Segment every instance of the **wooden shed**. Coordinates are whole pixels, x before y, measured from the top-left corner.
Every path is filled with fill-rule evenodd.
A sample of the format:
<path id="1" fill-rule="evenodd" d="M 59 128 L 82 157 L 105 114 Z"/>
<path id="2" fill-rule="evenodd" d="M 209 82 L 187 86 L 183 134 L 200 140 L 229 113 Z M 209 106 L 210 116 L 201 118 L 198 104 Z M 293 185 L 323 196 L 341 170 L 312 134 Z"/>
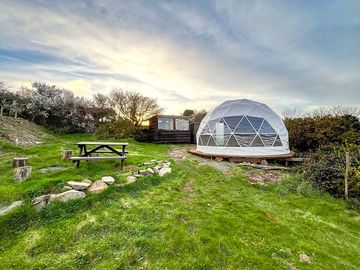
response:
<path id="1" fill-rule="evenodd" d="M 157 143 L 191 143 L 190 124 L 189 117 L 184 116 L 166 115 L 156 115 L 148 119 L 149 123 L 149 133 L 150 141 Z"/>

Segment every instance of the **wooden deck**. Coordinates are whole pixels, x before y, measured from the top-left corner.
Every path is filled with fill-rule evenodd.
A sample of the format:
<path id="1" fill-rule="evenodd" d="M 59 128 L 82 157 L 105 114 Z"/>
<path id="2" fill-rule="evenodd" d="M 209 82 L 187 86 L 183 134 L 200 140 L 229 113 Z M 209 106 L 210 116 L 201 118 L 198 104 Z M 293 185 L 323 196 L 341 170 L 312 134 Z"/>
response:
<path id="1" fill-rule="evenodd" d="M 220 161 L 222 160 L 226 160 L 232 162 L 248 162 L 259 163 L 263 160 L 281 160 L 285 161 L 286 165 L 293 158 L 295 153 L 292 150 L 289 154 L 279 155 L 255 156 L 238 156 L 228 155 L 220 154 L 222 155 L 212 154 L 206 153 L 199 151 L 194 147 L 194 148 L 189 149 L 189 152 L 196 155 L 206 158 L 215 159 Z"/>

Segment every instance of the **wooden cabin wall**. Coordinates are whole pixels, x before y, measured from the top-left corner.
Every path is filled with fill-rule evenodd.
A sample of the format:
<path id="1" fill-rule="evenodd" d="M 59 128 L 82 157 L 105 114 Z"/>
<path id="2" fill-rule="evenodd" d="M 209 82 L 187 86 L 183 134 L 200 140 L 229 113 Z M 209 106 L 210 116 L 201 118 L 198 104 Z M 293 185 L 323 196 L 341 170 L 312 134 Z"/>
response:
<path id="1" fill-rule="evenodd" d="M 150 119 L 149 120 L 149 130 L 150 140 L 155 143 L 163 144 L 172 143 L 191 143 L 191 135 L 190 130 L 185 131 L 179 130 L 159 130 L 158 127 L 158 117 L 154 117 Z"/>

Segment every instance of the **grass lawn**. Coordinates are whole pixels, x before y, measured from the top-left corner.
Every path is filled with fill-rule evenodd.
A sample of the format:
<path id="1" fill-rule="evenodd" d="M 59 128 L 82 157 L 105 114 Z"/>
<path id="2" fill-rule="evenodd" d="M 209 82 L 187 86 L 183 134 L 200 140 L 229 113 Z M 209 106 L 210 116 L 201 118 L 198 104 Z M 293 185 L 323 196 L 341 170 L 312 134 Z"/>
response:
<path id="1" fill-rule="evenodd" d="M 93 139 L 83 135 L 49 136 L 44 145 L 27 148 L 19 148 L 2 141 L 0 145 L 0 205 L 20 199 L 25 199 L 27 203 L 15 212 L 0 218 L 0 269 L 360 269 L 360 214 L 347 209 L 343 201 L 314 193 L 308 197 L 287 191 L 285 183 L 262 185 L 251 185 L 245 178 L 242 169 L 236 167 L 225 173 L 207 165 L 202 165 L 193 157 L 172 165 L 173 173 L 164 177 L 145 177 L 130 185 L 123 187 L 112 186 L 101 194 L 89 195 L 84 200 L 52 204 L 39 213 L 31 209 L 30 198 L 46 193 L 59 191 L 68 180 L 96 179 L 106 175 L 113 175 L 120 183 L 130 171 L 135 170 L 139 162 L 154 159 L 170 159 L 167 154 L 172 146 L 141 143 L 129 140 L 128 157 L 124 171 L 119 171 L 119 161 L 104 161 L 88 165 L 84 162 L 78 170 L 72 163 L 60 161 L 60 152 L 65 149 L 76 149 L 74 142 Z M 28 156 L 33 169 L 32 178 L 24 183 L 14 183 L 12 179 L 11 156 Z M 66 170 L 42 173 L 38 170 L 50 166 L 66 166 Z M 308 257 L 310 262 L 302 262 L 299 257 Z"/>

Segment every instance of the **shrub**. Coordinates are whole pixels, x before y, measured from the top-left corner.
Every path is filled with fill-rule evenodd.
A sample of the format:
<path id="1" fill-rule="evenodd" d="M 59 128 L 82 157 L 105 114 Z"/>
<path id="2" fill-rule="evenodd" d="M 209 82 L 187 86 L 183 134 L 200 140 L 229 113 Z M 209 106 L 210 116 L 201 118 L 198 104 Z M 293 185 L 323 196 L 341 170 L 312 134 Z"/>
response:
<path id="1" fill-rule="evenodd" d="M 305 170 L 304 175 L 304 179 L 310 182 L 321 191 L 330 193 L 333 196 L 338 197 L 342 197 L 344 193 L 345 158 L 345 148 L 341 147 L 325 147 L 318 150 L 314 155 L 313 153 L 311 160 L 304 167 Z M 356 198 L 360 198 L 360 181 L 359 172 L 360 150 L 360 146 L 353 146 L 348 148 L 350 152 L 351 164 L 349 174 L 348 186 L 349 188 L 349 197 Z"/>
<path id="2" fill-rule="evenodd" d="M 120 118 L 115 121 L 107 123 L 102 124 L 97 128 L 96 133 L 99 138 L 107 139 L 108 138 L 119 139 L 123 138 L 127 138 L 133 136 L 135 132 L 135 127 L 133 123 L 129 120 L 127 119 Z"/>
<path id="3" fill-rule="evenodd" d="M 360 122 L 357 117 L 349 115 L 335 116 L 328 115 L 324 116 L 293 118 L 288 118 L 284 120 L 289 133 L 289 143 L 292 149 L 302 152 L 316 151 L 320 147 L 331 145 L 332 146 L 348 144 L 360 144 Z"/>

